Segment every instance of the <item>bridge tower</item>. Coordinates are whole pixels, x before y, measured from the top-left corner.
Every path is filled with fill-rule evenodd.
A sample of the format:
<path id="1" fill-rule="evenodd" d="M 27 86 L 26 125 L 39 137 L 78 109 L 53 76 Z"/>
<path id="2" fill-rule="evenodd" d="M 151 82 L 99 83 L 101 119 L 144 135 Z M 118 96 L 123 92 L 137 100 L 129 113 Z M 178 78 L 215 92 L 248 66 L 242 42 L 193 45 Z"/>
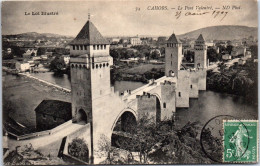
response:
<path id="1" fill-rule="evenodd" d="M 111 90 L 110 83 L 110 65 L 109 47 L 109 43 L 100 33 L 94 25 L 90 20 L 88 20 L 76 37 L 70 44 L 70 57 L 71 82 L 72 104 L 72 114 L 73 122 L 84 123 L 90 123 L 91 149 L 91 160 L 93 164 L 93 161 L 93 101 L 96 99 L 104 96 L 110 94 Z"/>
<path id="2" fill-rule="evenodd" d="M 200 68 L 204 69 L 207 68 L 207 47 L 205 43 L 205 41 L 201 33 L 198 38 L 195 42 L 195 46 L 194 47 L 195 51 L 195 55 L 194 59 L 195 59 L 194 63 L 194 67 L 196 68 Z"/>
<path id="3" fill-rule="evenodd" d="M 182 44 L 179 39 L 177 39 L 176 35 L 173 33 L 168 40 L 166 44 L 165 55 L 165 75 L 168 76 L 177 76 L 178 78 L 178 72 L 180 69 L 181 64 L 182 60 Z"/>

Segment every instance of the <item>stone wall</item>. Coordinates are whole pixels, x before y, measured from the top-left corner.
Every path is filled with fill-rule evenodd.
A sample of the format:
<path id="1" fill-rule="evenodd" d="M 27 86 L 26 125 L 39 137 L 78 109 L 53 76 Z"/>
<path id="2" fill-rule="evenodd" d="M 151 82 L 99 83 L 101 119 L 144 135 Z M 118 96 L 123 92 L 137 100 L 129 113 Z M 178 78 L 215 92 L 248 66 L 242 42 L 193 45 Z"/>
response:
<path id="1" fill-rule="evenodd" d="M 147 113 L 150 118 L 155 118 L 156 116 L 156 107 L 157 109 L 156 102 L 156 96 L 154 95 L 149 94 L 151 93 L 146 93 L 142 95 L 139 95 L 135 96 L 137 97 L 137 106 L 138 118 L 140 118 Z M 160 103 L 158 103 L 159 105 L 159 110 L 160 108 Z"/>
<path id="2" fill-rule="evenodd" d="M 190 71 L 184 70 L 180 70 L 178 76 L 177 84 L 176 97 L 176 107 L 184 108 L 189 107 L 189 99 L 190 83 Z"/>
<path id="3" fill-rule="evenodd" d="M 190 83 L 189 87 L 190 85 L 189 89 L 190 87 L 189 94 L 190 98 L 198 98 L 199 93 L 198 84 L 199 76 L 197 72 L 195 71 L 190 71 Z"/>
<path id="4" fill-rule="evenodd" d="M 170 76 L 170 71 L 173 71 L 176 76 L 178 75 L 178 71 L 180 70 L 180 66 L 182 59 L 182 46 L 180 45 L 181 46 L 171 47 L 166 47 L 165 52 L 165 74 L 166 76 Z"/>
<path id="5" fill-rule="evenodd" d="M 48 115 L 44 115 L 40 113 L 36 113 L 36 127 L 37 131 L 42 131 L 52 129 L 64 123 L 65 121 L 64 119 L 56 118 L 52 116 Z"/>
<path id="6" fill-rule="evenodd" d="M 167 120 L 171 120 L 173 112 L 176 112 L 176 91 L 175 93 L 176 87 L 176 83 L 172 82 L 165 82 L 161 84 L 161 94 L 162 106 L 161 117 L 161 121 Z"/>
<path id="7" fill-rule="evenodd" d="M 198 89 L 201 90 L 206 90 L 206 80 L 207 70 L 205 69 L 198 69 L 197 72 L 199 76 L 198 85 Z"/>

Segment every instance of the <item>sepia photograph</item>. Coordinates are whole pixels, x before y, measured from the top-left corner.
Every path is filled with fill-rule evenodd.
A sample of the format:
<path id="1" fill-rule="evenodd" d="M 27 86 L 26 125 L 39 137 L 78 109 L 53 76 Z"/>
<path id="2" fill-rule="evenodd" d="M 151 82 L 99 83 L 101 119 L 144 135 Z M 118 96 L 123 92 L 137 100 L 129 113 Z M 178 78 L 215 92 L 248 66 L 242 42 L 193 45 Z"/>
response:
<path id="1" fill-rule="evenodd" d="M 56 1 L 1 1 L 2 65 L 2 164 L 8 165 L 160 165 L 201 164 L 205 165 L 218 164 L 258 164 L 259 151 L 258 98 L 258 0 L 147 0 L 72 1 L 58 0 Z"/>

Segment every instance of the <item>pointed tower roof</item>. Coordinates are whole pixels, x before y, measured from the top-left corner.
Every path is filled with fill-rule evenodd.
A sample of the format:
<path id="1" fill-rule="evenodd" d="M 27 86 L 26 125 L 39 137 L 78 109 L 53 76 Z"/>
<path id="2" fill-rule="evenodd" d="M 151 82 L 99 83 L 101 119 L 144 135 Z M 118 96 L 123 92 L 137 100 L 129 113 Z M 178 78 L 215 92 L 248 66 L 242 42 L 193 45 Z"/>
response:
<path id="1" fill-rule="evenodd" d="M 206 42 L 205 41 L 203 37 L 202 34 L 200 34 L 196 41 Z"/>
<path id="2" fill-rule="evenodd" d="M 167 42 L 170 43 L 181 43 L 181 41 L 177 38 L 175 34 L 173 33 L 169 38 Z"/>
<path id="3" fill-rule="evenodd" d="M 95 26 L 89 19 L 86 24 L 83 27 L 76 37 L 76 38 L 71 41 L 70 45 L 83 45 L 104 44 L 109 44 L 109 43 L 101 34 Z"/>

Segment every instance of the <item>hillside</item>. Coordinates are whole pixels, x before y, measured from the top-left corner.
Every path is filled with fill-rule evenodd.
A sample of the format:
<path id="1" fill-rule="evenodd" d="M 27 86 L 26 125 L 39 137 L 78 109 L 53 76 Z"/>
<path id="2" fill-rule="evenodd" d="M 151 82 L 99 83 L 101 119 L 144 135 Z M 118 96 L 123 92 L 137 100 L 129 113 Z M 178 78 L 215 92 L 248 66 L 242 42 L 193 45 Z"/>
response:
<path id="1" fill-rule="evenodd" d="M 203 34 L 203 37 L 207 40 L 225 40 L 240 39 L 251 36 L 257 37 L 257 27 L 238 26 L 226 25 L 222 25 L 224 26 L 215 26 L 203 28 L 193 31 L 180 35 L 177 36 L 182 39 L 186 37 L 188 38 L 192 38 L 196 39 L 199 35 L 199 34 Z"/>
<path id="2" fill-rule="evenodd" d="M 37 39 L 46 38 L 44 39 L 55 38 L 70 38 L 72 37 L 61 35 L 49 33 L 42 33 L 32 32 L 28 32 L 26 33 L 17 34 L 7 35 L 3 35 L 3 37 L 12 38 L 22 38 Z"/>

